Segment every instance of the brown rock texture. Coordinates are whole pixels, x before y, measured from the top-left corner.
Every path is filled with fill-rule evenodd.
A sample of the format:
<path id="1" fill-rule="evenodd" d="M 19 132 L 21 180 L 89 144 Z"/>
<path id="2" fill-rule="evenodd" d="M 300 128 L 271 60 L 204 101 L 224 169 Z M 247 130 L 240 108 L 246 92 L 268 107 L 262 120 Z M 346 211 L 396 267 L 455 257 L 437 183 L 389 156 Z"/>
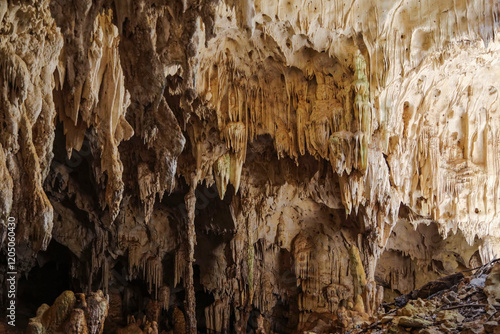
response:
<path id="1" fill-rule="evenodd" d="M 377 316 L 378 320 L 370 324 L 363 324 L 361 328 L 351 329 L 351 333 L 455 333 L 496 333 L 500 332 L 499 320 L 500 306 L 498 302 L 491 299 L 492 291 L 500 287 L 496 280 L 500 267 L 498 263 L 489 263 L 473 271 L 466 271 L 461 274 L 461 279 L 456 279 L 456 274 L 442 278 L 440 282 L 446 281 L 453 282 L 447 287 L 442 286 L 434 294 L 424 298 L 414 298 L 404 305 L 394 308 L 394 303 L 384 305 L 391 310 Z M 417 296 L 420 291 L 425 290 L 425 286 L 412 294 Z"/>
<path id="2" fill-rule="evenodd" d="M 500 84 L 499 2 L 494 0 L 409 1 L 341 0 L 223 0 L 0 0 L 0 285 L 0 305 L 7 304 L 7 220 L 15 219 L 17 287 L 20 325 L 32 332 L 121 333 L 241 333 L 345 332 L 367 323 L 390 302 L 418 307 L 437 292 L 454 286 L 464 277 L 451 275 L 486 264 L 500 255 Z M 383 320 L 389 332 L 411 327 L 423 332 L 453 327 L 450 312 L 438 313 L 440 327 L 432 329 L 436 320 L 404 313 Z M 490 306 L 497 304 L 499 279 L 494 266 L 484 288 Z M 479 327 L 466 327 L 470 331 L 494 331 L 494 316 Z"/>

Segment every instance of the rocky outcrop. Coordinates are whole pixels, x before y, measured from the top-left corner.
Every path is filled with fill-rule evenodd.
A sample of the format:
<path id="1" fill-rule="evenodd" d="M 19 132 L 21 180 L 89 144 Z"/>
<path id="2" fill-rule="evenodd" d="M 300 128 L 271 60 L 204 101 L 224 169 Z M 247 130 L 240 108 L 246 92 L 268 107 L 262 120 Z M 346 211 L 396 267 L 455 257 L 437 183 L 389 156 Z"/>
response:
<path id="1" fill-rule="evenodd" d="M 79 294 L 75 295 L 72 291 L 66 291 L 57 298 L 52 306 L 44 304 L 38 308 L 36 317 L 30 319 L 27 330 L 28 334 L 57 333 L 62 332 L 66 333 L 83 334 L 102 334 L 104 327 L 104 321 L 108 313 L 108 301 L 100 290 L 96 293 L 92 293 L 89 295 Z"/>
<path id="2" fill-rule="evenodd" d="M 401 333 L 405 332 L 420 333 L 498 333 L 500 329 L 498 316 L 500 312 L 500 306 L 495 299 L 492 299 L 493 293 L 499 286 L 497 280 L 500 265 L 488 265 L 478 268 L 472 275 L 470 271 L 446 277 L 412 292 L 413 300 L 407 301 L 399 305 L 396 298 L 396 307 L 379 316 L 378 321 L 366 325 L 361 329 L 354 329 L 352 333 Z M 432 294 L 428 295 L 428 286 L 436 287 Z M 423 298 L 415 298 L 419 295 Z M 390 307 L 395 304 L 386 305 Z"/>
<path id="3" fill-rule="evenodd" d="M 15 217 L 19 276 L 61 260 L 51 254 L 50 246 L 64 248 L 69 288 L 88 294 L 99 289 L 121 304 L 111 311 L 112 328 L 128 326 L 128 332 L 171 330 L 237 332 L 249 328 L 256 332 L 291 332 L 335 320 L 344 331 L 351 317 L 363 323 L 392 297 L 409 293 L 426 282 L 492 261 L 499 253 L 499 130 L 497 79 L 500 74 L 499 7 L 495 1 L 326 1 L 118 1 L 26 0 L 0 3 L 0 181 L 0 218 L 5 226 L 8 217 Z M 101 331 L 103 312 L 91 315 L 75 309 L 63 317 L 72 319 L 69 331 L 87 322 L 89 332 Z M 6 229 L 0 229 L 3 248 Z M 5 269 L 0 269 L 0 282 L 4 279 Z"/>

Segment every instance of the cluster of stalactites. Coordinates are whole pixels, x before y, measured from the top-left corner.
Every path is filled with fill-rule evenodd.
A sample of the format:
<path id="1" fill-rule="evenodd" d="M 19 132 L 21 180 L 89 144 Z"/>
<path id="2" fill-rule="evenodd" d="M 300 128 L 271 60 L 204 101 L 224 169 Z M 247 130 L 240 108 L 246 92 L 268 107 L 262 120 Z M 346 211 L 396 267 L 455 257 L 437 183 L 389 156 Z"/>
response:
<path id="1" fill-rule="evenodd" d="M 136 240 L 135 242 L 131 243 L 128 248 L 128 262 L 129 266 L 128 271 L 130 280 L 133 276 L 134 278 L 134 273 L 140 268 L 141 262 L 142 253 L 140 245 Z"/>
<path id="2" fill-rule="evenodd" d="M 229 329 L 230 319 L 230 306 L 227 298 L 223 300 L 218 299 L 213 303 L 205 308 L 204 313 L 205 313 L 206 327 L 209 333 L 221 333 L 225 329 Z"/>
<path id="3" fill-rule="evenodd" d="M 215 174 L 220 197 L 223 198 L 229 181 L 234 186 L 236 193 L 239 189 L 242 167 L 245 159 L 247 147 L 247 141 L 248 135 L 246 126 L 243 122 L 244 118 L 241 112 L 242 108 L 241 105 L 237 106 L 236 103 L 237 99 L 233 89 L 229 88 L 229 122 L 225 124 L 222 130 L 222 136 L 229 152 L 219 157 L 215 162 L 213 167 Z"/>
<path id="4" fill-rule="evenodd" d="M 132 242 L 128 248 L 129 258 L 128 260 L 129 264 L 127 280 L 131 280 L 136 277 L 141 271 L 143 278 L 146 281 L 149 294 L 157 301 L 158 301 L 163 309 L 168 310 L 170 299 L 170 288 L 166 285 L 164 285 L 163 274 L 163 264 L 160 256 L 156 255 L 151 256 L 143 253 L 140 245 L 136 242 Z M 176 256 L 175 285 L 176 286 L 183 275 L 181 271 L 182 263 L 178 260 L 178 256 Z"/>
<path id="5" fill-rule="evenodd" d="M 387 147 L 386 152 L 390 173 L 393 195 L 399 193 L 404 204 L 415 214 L 409 218 L 415 224 L 431 220 L 439 222 L 439 233 L 445 237 L 449 231 L 461 230 L 471 245 L 476 237 L 497 236 L 497 221 L 500 198 L 497 194 L 500 173 L 499 146 L 500 131 L 498 113 L 500 107 L 497 80 L 500 70 L 496 55 L 500 52 L 500 44 L 494 41 L 486 48 L 482 42 L 466 40 L 453 43 L 450 48 L 423 59 L 421 65 L 411 72 L 406 72 L 400 81 L 394 81 L 379 96 L 378 103 L 379 111 L 387 114 Z M 463 64 L 470 64 L 465 72 L 460 70 Z"/>
<path id="6" fill-rule="evenodd" d="M 61 90 L 59 117 L 63 123 L 68 157 L 73 149 L 80 150 L 84 139 L 86 130 L 91 127 L 96 128 L 99 148 L 101 152 L 101 173 L 107 172 L 106 199 L 113 220 L 117 216 L 124 186 L 122 179 L 123 166 L 119 157 L 118 146 L 121 141 L 129 139 L 133 134 L 133 129 L 125 119 L 125 114 L 129 104 L 130 96 L 124 85 L 124 76 L 120 62 L 118 47 L 119 42 L 118 29 L 112 22 L 112 12 L 108 11 L 98 15 L 94 23 L 91 39 L 91 45 L 88 51 L 89 73 L 76 73 L 84 76 L 84 80 L 79 81 L 75 79 L 76 66 L 72 57 L 62 60 L 57 68 L 55 75 L 56 81 L 56 89 Z M 73 94 L 67 94 L 65 90 L 70 90 Z"/>
<path id="7" fill-rule="evenodd" d="M 224 154 L 218 158 L 215 162 L 213 167 L 215 176 L 216 183 L 220 197 L 220 198 L 224 198 L 227 187 L 230 180 L 231 164 L 231 159 L 229 154 Z"/>
<path id="8" fill-rule="evenodd" d="M 372 106 L 370 101 L 369 88 L 369 84 L 367 76 L 366 61 L 358 49 L 355 58 L 355 68 L 354 81 L 352 86 L 355 93 L 355 97 L 353 105 L 354 117 L 352 126 L 353 132 L 341 131 L 334 132 L 330 138 L 330 161 L 335 172 L 341 176 L 344 172 L 350 174 L 353 169 L 363 172 L 367 169 L 368 144 L 370 144 L 372 132 Z M 345 116 L 336 111 L 335 119 L 341 119 Z"/>
<path id="9" fill-rule="evenodd" d="M 221 64 L 216 58 L 202 60 L 199 73 L 198 92 L 207 105 L 216 111 L 218 128 L 229 152 L 229 159 L 222 155 L 214 164 L 216 179 L 221 197 L 228 182 L 225 173 L 229 173 L 229 181 L 238 189 L 242 165 L 245 159 L 247 142 L 254 140 L 257 136 L 267 134 L 272 135 L 278 158 L 288 156 L 297 161 L 300 155 L 310 154 L 319 159 L 330 160 L 334 171 L 341 175 L 345 172 L 350 175 L 353 170 L 364 172 L 367 166 L 367 150 L 372 133 L 372 106 L 370 99 L 366 60 L 359 51 L 354 59 L 355 74 L 351 82 L 344 88 L 345 83 L 336 82 L 334 77 L 326 73 L 318 72 L 308 75 L 299 70 L 283 67 L 281 72 L 276 71 L 277 63 L 273 68 L 257 70 L 252 76 L 248 76 L 236 69 L 233 61 L 222 56 Z M 351 92 L 353 92 L 356 100 L 352 101 Z"/>
<path id="10" fill-rule="evenodd" d="M 147 259 L 143 265 L 143 277 L 146 281 L 148 285 L 148 292 L 153 296 L 155 300 L 158 300 L 159 295 L 159 291 L 163 284 L 163 267 L 161 259 L 156 256 L 154 256 Z"/>
<path id="11" fill-rule="evenodd" d="M 174 283 L 173 287 L 175 288 L 180 283 L 182 279 L 186 277 L 186 266 L 187 268 L 186 259 L 187 258 L 185 252 L 182 248 L 182 247 L 175 251 L 175 258 L 174 279 Z"/>

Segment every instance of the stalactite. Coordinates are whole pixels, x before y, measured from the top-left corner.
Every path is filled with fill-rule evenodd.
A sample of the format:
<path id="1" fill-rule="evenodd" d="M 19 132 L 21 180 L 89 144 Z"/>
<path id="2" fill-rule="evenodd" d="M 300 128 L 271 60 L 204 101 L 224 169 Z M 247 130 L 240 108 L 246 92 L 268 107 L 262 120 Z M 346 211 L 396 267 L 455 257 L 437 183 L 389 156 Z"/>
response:
<path id="1" fill-rule="evenodd" d="M 163 310 L 168 311 L 170 302 L 170 288 L 167 286 L 165 285 L 161 287 L 159 291 L 159 301 L 161 306 Z"/>
<path id="2" fill-rule="evenodd" d="M 224 154 L 215 161 L 213 168 L 215 174 L 215 178 L 220 198 L 223 199 L 230 179 L 230 171 L 231 159 L 229 154 Z"/>
<path id="3" fill-rule="evenodd" d="M 241 177 L 241 174 L 245 157 L 244 152 L 245 151 L 240 151 L 230 155 L 230 181 L 231 183 L 234 187 L 236 193 L 239 189 Z"/>
<path id="4" fill-rule="evenodd" d="M 147 259 L 143 265 L 143 277 L 146 281 L 148 285 L 148 292 L 153 295 L 155 300 L 158 300 L 158 293 L 160 289 L 163 285 L 163 266 L 160 258 L 155 256 L 156 257 L 151 257 Z M 152 289 L 154 285 L 154 290 Z"/>
<path id="5" fill-rule="evenodd" d="M 371 129 L 372 117 L 371 104 L 369 98 L 369 83 L 367 77 L 366 61 L 358 49 L 355 56 L 355 80 L 353 85 L 355 93 L 354 110 L 356 128 L 359 134 L 356 134 L 355 139 L 355 150 L 357 153 L 355 158 L 356 164 L 356 168 L 361 171 L 365 171 L 367 166 L 367 153 L 368 145 L 370 141 L 372 133 Z"/>
<path id="6" fill-rule="evenodd" d="M 186 326 L 186 320 L 183 312 L 177 307 L 174 308 L 173 317 L 173 323 L 174 321 L 173 328 L 173 333 L 176 334 L 185 334 L 186 332 L 186 328 L 190 328 Z"/>
<path id="7" fill-rule="evenodd" d="M 141 250 L 138 244 L 134 243 L 129 246 L 128 251 L 128 262 L 129 266 L 128 271 L 129 276 L 132 277 L 134 276 L 134 270 L 140 268 L 141 262 L 141 257 L 142 255 Z"/>

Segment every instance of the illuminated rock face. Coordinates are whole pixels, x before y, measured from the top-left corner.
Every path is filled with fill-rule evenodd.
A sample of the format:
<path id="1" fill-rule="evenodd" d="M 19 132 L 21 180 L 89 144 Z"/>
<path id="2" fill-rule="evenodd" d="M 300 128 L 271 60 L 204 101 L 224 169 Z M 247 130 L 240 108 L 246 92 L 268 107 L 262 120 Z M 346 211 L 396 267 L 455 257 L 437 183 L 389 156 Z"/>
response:
<path id="1" fill-rule="evenodd" d="M 423 285 L 426 281 L 489 261 L 500 254 L 500 116 L 499 112 L 500 42 L 498 38 L 500 6 L 496 1 L 246 1 L 86 1 L 43 0 L 0 3 L 0 220 L 16 217 L 19 272 L 35 270 L 51 259 L 50 244 L 65 246 L 71 289 L 87 292 L 101 289 L 123 305 L 110 313 L 115 325 L 148 306 L 148 321 L 128 319 L 128 330 L 169 330 L 194 333 L 197 327 L 218 332 L 244 330 L 288 332 L 307 329 L 319 314 L 329 314 L 343 330 L 368 318 L 384 300 Z M 76 328 L 90 319 L 87 313 L 67 312 Z"/>

